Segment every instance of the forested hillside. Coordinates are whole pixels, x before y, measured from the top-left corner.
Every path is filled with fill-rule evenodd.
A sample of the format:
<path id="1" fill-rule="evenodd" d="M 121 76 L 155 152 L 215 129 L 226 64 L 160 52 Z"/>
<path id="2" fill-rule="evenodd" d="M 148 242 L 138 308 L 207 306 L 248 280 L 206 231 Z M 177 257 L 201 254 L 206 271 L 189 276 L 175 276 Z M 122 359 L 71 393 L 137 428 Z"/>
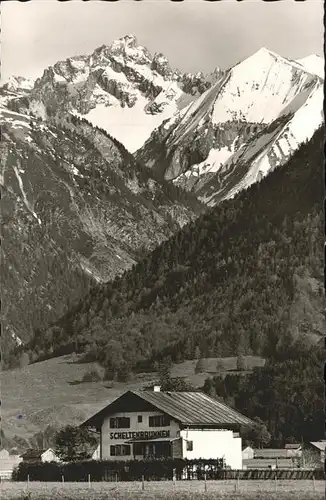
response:
<path id="1" fill-rule="evenodd" d="M 325 350 L 323 346 L 317 347 L 301 341 L 291 342 L 288 338 L 278 353 L 268 360 L 264 367 L 254 369 L 253 373 L 246 375 L 227 375 L 224 379 L 219 376 L 206 379 L 204 387 L 204 391 L 213 396 L 217 396 L 246 415 L 254 419 L 259 419 L 264 422 L 270 434 L 271 442 L 264 443 L 273 447 L 283 446 L 285 442 L 302 441 L 313 441 L 321 439 L 324 434 L 325 416 L 323 367 L 325 362 Z"/>
<path id="2" fill-rule="evenodd" d="M 6 364 L 10 366 L 7 354 L 11 345 L 28 342 L 35 328 L 45 328 L 58 319 L 86 296 L 91 285 L 97 282 L 106 282 L 121 274 L 164 240 L 169 238 L 185 224 L 201 213 L 202 207 L 196 198 L 165 182 L 158 182 L 145 167 L 140 166 L 118 141 L 105 132 L 93 127 L 85 120 L 60 118 L 45 122 L 30 115 L 23 115 L 4 108 L 0 108 L 2 171 L 1 179 L 2 193 L 1 207 L 3 243 L 1 253 L 3 350 Z"/>
<path id="3" fill-rule="evenodd" d="M 307 334 L 310 342 L 319 340 L 324 331 L 323 302 L 323 246 L 321 238 L 323 219 L 322 199 L 323 195 L 323 130 L 319 129 L 309 143 L 301 147 L 286 165 L 276 170 L 260 182 L 231 200 L 224 202 L 185 227 L 171 239 L 163 243 L 130 270 L 113 282 L 94 287 L 85 300 L 56 324 L 44 331 L 36 331 L 29 348 L 34 355 L 42 358 L 73 350 L 84 350 L 89 359 L 97 359 L 106 367 L 108 377 L 123 379 L 140 365 L 144 368 L 168 355 L 174 360 L 191 359 L 195 357 L 228 356 L 242 353 L 262 355 L 269 358 L 275 355 L 290 338 Z"/>

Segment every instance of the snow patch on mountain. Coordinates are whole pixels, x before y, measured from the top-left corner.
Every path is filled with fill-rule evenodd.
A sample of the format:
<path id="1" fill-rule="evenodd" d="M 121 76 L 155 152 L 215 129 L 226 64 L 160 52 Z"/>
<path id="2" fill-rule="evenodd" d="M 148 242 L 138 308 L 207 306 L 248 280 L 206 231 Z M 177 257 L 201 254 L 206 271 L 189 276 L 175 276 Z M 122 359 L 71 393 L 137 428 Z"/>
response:
<path id="1" fill-rule="evenodd" d="M 21 194 L 22 194 L 23 200 L 26 207 L 31 213 L 36 220 L 38 221 L 39 225 L 41 225 L 41 221 L 40 219 L 35 212 L 28 199 L 25 191 L 23 181 L 20 174 L 25 172 L 24 171 L 24 170 L 19 169 L 18 167 L 14 165 L 13 168 L 15 175 L 17 179 Z"/>
<path id="2" fill-rule="evenodd" d="M 177 177 L 172 181 L 177 184 L 185 178 L 189 178 L 192 176 L 199 177 L 205 174 L 218 172 L 223 166 L 226 161 L 231 157 L 234 152 L 234 146 L 228 147 L 225 147 L 218 148 L 212 148 L 209 153 L 206 159 L 200 163 L 194 165 L 186 172 Z"/>
<path id="3" fill-rule="evenodd" d="M 144 110 L 148 103 L 147 99 L 139 92 L 137 92 L 137 101 L 133 107 L 121 107 L 119 101 L 110 95 L 110 105 L 99 104 L 88 112 L 87 114 L 83 115 L 75 111 L 78 116 L 86 118 L 92 124 L 105 130 L 123 144 L 132 153 L 141 147 L 149 137 L 155 128 L 156 128 L 166 119 L 177 112 L 177 106 L 174 100 L 166 105 L 163 111 L 159 114 L 147 114 Z"/>
<path id="4" fill-rule="evenodd" d="M 310 140 L 315 130 L 316 130 L 322 125 L 324 117 L 323 116 L 323 101 L 324 95 L 323 90 L 323 86 L 320 84 L 312 91 L 304 105 L 298 109 L 290 121 L 288 125 L 289 137 L 292 137 L 295 141 L 292 145 L 292 147 L 297 146 L 301 143 Z"/>
<path id="5" fill-rule="evenodd" d="M 31 79 L 25 78 L 20 76 L 14 77 L 16 76 L 11 76 L 2 86 L 7 90 L 16 92 L 20 90 L 27 91 L 31 90 L 34 86 L 34 81 Z"/>
<path id="6" fill-rule="evenodd" d="M 317 55 L 317 54 L 313 54 L 311 55 L 306 57 L 298 60 L 297 61 L 305 70 L 313 74 L 315 74 L 321 78 L 324 79 L 325 73 L 325 62 L 324 58 Z"/>

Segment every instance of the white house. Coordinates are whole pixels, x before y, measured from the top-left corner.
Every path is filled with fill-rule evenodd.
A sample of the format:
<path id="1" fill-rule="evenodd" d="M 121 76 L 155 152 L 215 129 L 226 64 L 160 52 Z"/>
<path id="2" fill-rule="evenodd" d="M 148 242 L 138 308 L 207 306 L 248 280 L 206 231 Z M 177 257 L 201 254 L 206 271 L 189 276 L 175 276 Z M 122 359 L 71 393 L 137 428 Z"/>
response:
<path id="1" fill-rule="evenodd" d="M 321 440 L 314 442 L 310 442 L 305 445 L 303 451 L 305 458 L 311 461 L 315 461 L 317 463 L 323 464 L 326 462 L 325 461 L 326 440 Z"/>
<path id="2" fill-rule="evenodd" d="M 254 458 L 254 449 L 252 447 L 248 446 L 242 450 L 242 458 L 243 460 L 252 459 Z"/>
<path id="3" fill-rule="evenodd" d="M 23 461 L 35 462 L 36 461 L 46 462 L 50 462 L 54 461 L 57 462 L 61 460 L 59 458 L 51 448 L 47 448 L 49 449 L 30 449 L 21 455 Z"/>
<path id="4" fill-rule="evenodd" d="M 277 449 L 265 448 L 252 450 L 249 446 L 250 450 L 247 450 L 246 456 L 244 456 L 245 450 L 243 450 L 243 469 L 252 469 L 269 468 L 273 469 L 282 468 L 292 469 L 300 466 L 300 455 L 293 454 L 291 450 L 283 448 Z M 253 456 L 252 456 L 251 449 L 253 452 Z"/>
<path id="5" fill-rule="evenodd" d="M 194 459 L 198 458 L 209 459 L 224 458 L 226 465 L 234 469 L 242 469 L 241 439 L 239 433 L 241 426 L 252 426 L 252 421 L 226 405 L 200 392 L 161 392 L 157 386 L 153 391 L 128 391 L 83 423 L 82 426 L 96 429 L 100 434 L 100 441 L 99 458 L 107 460 L 123 460 L 166 457 Z"/>
<path id="6" fill-rule="evenodd" d="M 302 445 L 299 443 L 288 443 L 290 444 L 285 444 L 285 448 L 287 451 L 287 457 L 295 457 L 302 456 Z"/>
<path id="7" fill-rule="evenodd" d="M 0 452 L 0 479 L 2 480 L 7 479 L 11 479 L 13 470 L 16 466 L 18 466 L 22 459 L 18 454 L 14 455 L 10 454 L 7 450 L 3 449 Z"/>
<path id="8" fill-rule="evenodd" d="M 98 445 L 94 451 L 91 458 L 94 460 L 100 460 L 100 445 Z"/>

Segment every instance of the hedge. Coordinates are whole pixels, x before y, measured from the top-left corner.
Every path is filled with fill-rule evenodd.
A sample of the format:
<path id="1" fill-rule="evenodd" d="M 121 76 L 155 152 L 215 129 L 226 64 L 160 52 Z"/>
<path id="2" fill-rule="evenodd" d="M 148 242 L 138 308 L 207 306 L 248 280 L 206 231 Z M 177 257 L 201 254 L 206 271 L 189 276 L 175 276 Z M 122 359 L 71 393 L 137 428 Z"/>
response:
<path id="1" fill-rule="evenodd" d="M 147 480 L 167 480 L 175 478 L 180 479 L 185 478 L 191 478 L 204 479 L 205 473 L 208 480 L 218 478 L 218 473 L 224 469 L 224 459 L 208 460 L 203 460 L 163 459 L 161 460 L 140 460 L 122 461 L 88 460 L 65 463 L 51 462 L 46 463 L 38 462 L 21 462 L 13 472 L 12 480 L 17 481 L 26 481 L 28 477 L 30 481 L 43 481 L 50 482 L 62 481 L 62 475 L 65 481 L 87 481 L 89 474 L 92 481 L 112 480 L 116 479 L 120 481 L 134 481 L 141 480 L 143 476 Z"/>
<path id="2" fill-rule="evenodd" d="M 15 481 L 34 481 L 55 482 L 62 481 L 62 476 L 66 482 L 87 481 L 90 475 L 91 481 L 140 481 L 143 476 L 145 480 L 196 479 L 201 480 L 205 478 L 209 480 L 213 479 L 218 480 L 238 478 L 244 480 L 286 479 L 301 480 L 315 478 L 316 480 L 325 479 L 325 471 L 321 469 L 260 469 L 234 470 L 226 469 L 222 459 L 210 460 L 200 459 L 194 460 L 172 459 L 164 459 L 160 460 L 104 461 L 89 460 L 64 463 L 52 462 L 48 463 L 36 462 L 21 462 L 18 467 L 14 470 L 12 478 Z"/>

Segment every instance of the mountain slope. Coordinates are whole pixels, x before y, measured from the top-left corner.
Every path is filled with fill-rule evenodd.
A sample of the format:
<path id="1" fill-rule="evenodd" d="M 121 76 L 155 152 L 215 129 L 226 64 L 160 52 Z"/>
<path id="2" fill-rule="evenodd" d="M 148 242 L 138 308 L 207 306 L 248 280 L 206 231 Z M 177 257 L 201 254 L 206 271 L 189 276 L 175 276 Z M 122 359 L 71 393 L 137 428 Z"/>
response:
<path id="1" fill-rule="evenodd" d="M 196 193 L 203 202 L 214 205 L 225 199 L 232 197 L 240 190 L 258 180 L 276 167 L 285 163 L 303 142 L 310 139 L 315 131 L 323 122 L 323 87 L 321 78 L 307 71 L 304 65 L 284 58 L 264 48 L 232 68 L 193 103 L 159 128 L 136 154 L 137 158 L 163 177 Z"/>
<path id="2" fill-rule="evenodd" d="M 71 112 L 82 116 L 95 125 L 104 129 L 121 142 L 131 152 L 141 147 L 154 129 L 202 92 L 207 89 L 218 74 L 219 69 L 207 77 L 200 73 L 196 75 L 186 74 L 171 69 L 167 60 L 163 54 L 157 53 L 152 56 L 145 47 L 138 45 L 136 38 L 131 34 L 114 41 L 109 47 L 104 45 L 96 49 L 91 55 L 77 56 L 59 62 L 45 70 L 43 76 L 37 80 L 29 98 L 28 107 L 44 117 Z M 23 101 L 15 105 L 24 106 Z"/>
<path id="3" fill-rule="evenodd" d="M 324 59 L 316 54 L 312 54 L 312 55 L 306 57 L 298 60 L 296 61 L 305 68 L 310 73 L 318 75 L 320 78 L 324 79 L 325 73 Z"/>
<path id="4" fill-rule="evenodd" d="M 132 265 L 142 256 L 171 235 L 200 212 L 202 208 L 196 199 L 167 184 L 158 181 L 138 165 L 122 145 L 105 133 L 76 118 L 47 122 L 2 108 L 0 114 L 2 130 L 1 153 L 3 161 L 1 178 L 2 196 L 2 302 L 3 326 L 9 337 L 27 340 L 35 328 L 43 327 L 60 316 L 87 292 L 91 282 L 100 282 L 111 279 Z"/>
<path id="5" fill-rule="evenodd" d="M 284 339 L 306 335 L 315 343 L 323 334 L 325 323 L 322 315 L 323 301 L 323 284 L 322 245 L 320 238 L 322 219 L 322 162 L 323 130 L 320 129 L 309 143 L 301 147 L 288 163 L 233 199 L 223 202 L 160 246 L 115 282 L 93 288 L 88 297 L 45 334 L 39 331 L 29 347 L 33 353 L 49 353 L 50 348 L 58 349 L 73 339 L 65 334 L 71 327 L 82 351 L 88 345 L 88 356 L 103 363 L 111 375 L 121 377 L 140 364 L 144 367 L 163 356 L 169 355 L 178 360 L 196 357 L 198 349 L 201 357 L 230 356 L 242 353 L 271 356 Z M 309 313 L 298 317 L 294 311 L 304 302 Z"/>

